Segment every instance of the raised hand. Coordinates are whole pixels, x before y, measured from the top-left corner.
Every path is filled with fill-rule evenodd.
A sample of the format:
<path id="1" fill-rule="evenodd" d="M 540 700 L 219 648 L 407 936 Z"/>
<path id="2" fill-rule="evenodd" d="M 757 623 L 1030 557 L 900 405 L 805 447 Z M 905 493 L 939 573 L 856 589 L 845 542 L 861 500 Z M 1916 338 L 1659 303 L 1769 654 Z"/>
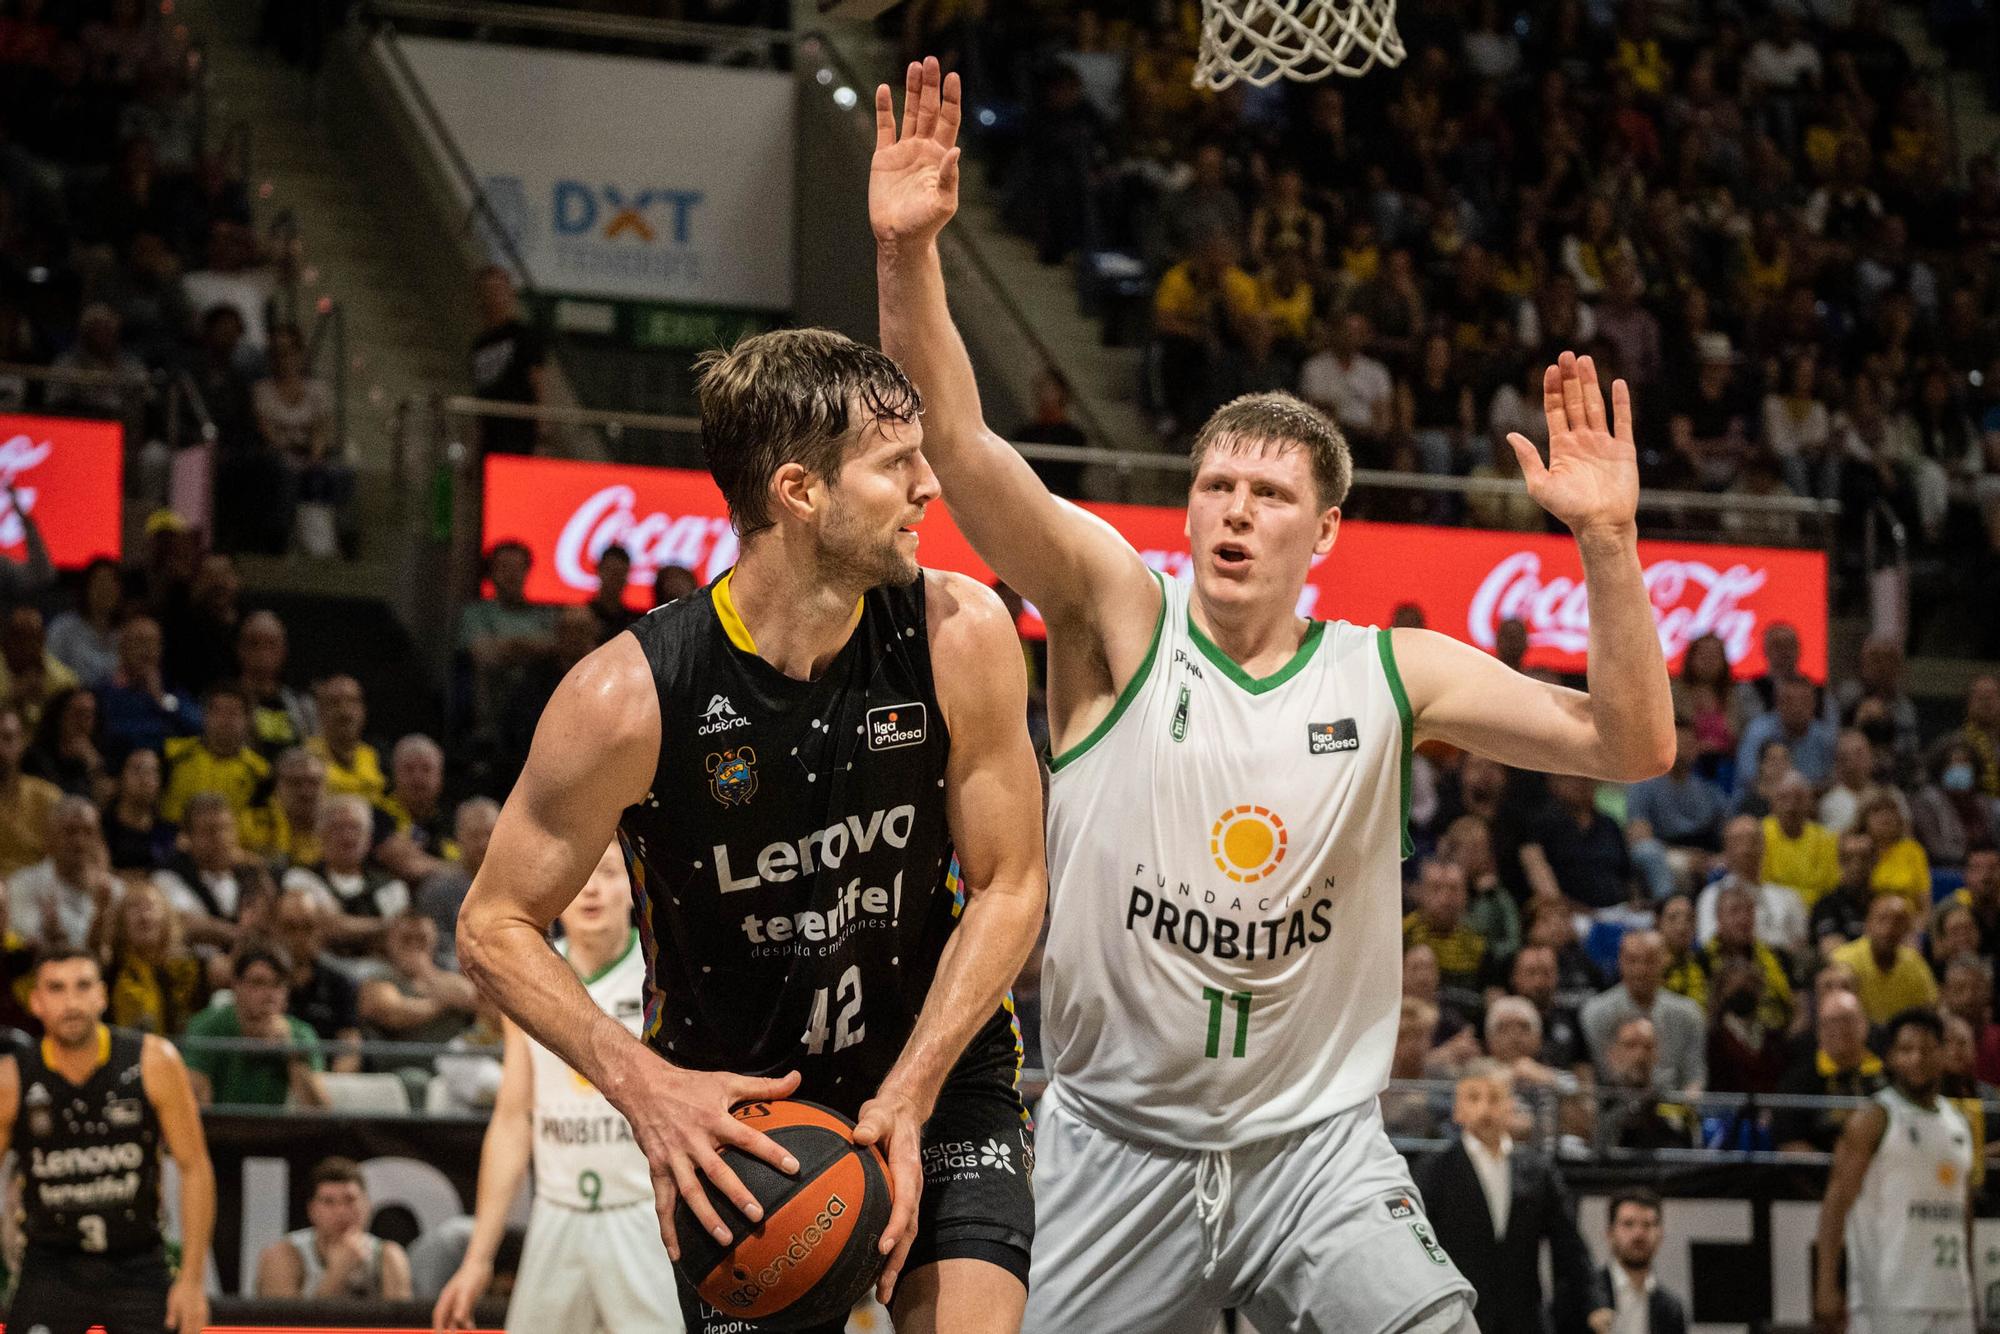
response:
<path id="1" fill-rule="evenodd" d="M 1628 387 L 1622 379 L 1612 383 L 1612 420 L 1607 424 L 1604 402 L 1592 358 L 1565 351 L 1544 375 L 1544 407 L 1550 442 L 1548 463 L 1544 465 L 1535 445 L 1517 432 L 1509 435 L 1531 497 L 1578 535 L 1593 528 L 1629 528 L 1636 524 L 1639 484 Z"/>
<path id="2" fill-rule="evenodd" d="M 889 85 L 878 85 L 875 98 L 877 139 L 871 166 L 869 193 L 870 221 L 878 242 L 890 243 L 928 240 L 941 230 L 956 212 L 960 150 L 955 145 L 962 113 L 959 75 L 943 75 L 935 57 L 908 66 L 902 127 L 899 134 Z"/>

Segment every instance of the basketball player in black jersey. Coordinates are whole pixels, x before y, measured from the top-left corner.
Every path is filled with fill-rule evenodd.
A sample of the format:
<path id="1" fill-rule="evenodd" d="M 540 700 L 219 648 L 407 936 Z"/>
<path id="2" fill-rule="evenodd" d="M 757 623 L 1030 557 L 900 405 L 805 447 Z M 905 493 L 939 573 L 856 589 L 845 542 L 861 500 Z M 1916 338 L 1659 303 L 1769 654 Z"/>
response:
<path id="1" fill-rule="evenodd" d="M 995 594 L 972 580 L 918 568 L 914 526 L 938 490 L 922 452 L 917 393 L 890 359 L 835 333 L 805 329 L 762 335 L 705 360 L 699 387 L 705 451 L 742 542 L 739 563 L 712 586 L 655 611 L 578 664 L 554 695 L 459 918 L 459 959 L 515 1020 L 605 1093 L 629 1121 L 652 1167 L 664 1240 L 677 1256 L 671 1209 L 680 1197 L 721 1241 L 730 1236 L 696 1182 L 701 1173 L 754 1221 L 758 1206 L 715 1151 L 724 1142 L 793 1172 L 784 1150 L 726 1115 L 735 1102 L 800 1095 L 857 1117 L 857 1140 L 884 1148 L 896 1193 L 879 1289 L 901 1331 L 1016 1331 L 1023 1308 L 1032 1217 L 1025 1113 L 1014 1086 L 1018 1057 L 1006 992 L 1037 936 L 1046 895 L 1039 774 L 1025 725 L 1025 672 L 1012 625 Z M 543 937 L 616 831 L 628 851 L 650 977 L 644 1044 L 595 1006 Z M 692 1331 L 740 1328 L 683 1293 Z"/>
<path id="2" fill-rule="evenodd" d="M 101 1023 L 107 998 L 98 960 L 85 950 L 51 951 L 37 965 L 29 1006 L 47 1035 L 22 1055 L 0 1057 L 0 1154 L 16 1149 L 26 1248 L 6 1327 L 11 1331 L 81 1334 L 95 1324 L 110 1334 L 157 1334 L 164 1329 L 199 1332 L 209 1320 L 204 1275 L 214 1223 L 215 1185 L 192 1086 L 176 1049 L 164 1039 Z M 177 1276 L 169 1271 L 161 1233 L 160 1151 L 163 1145 L 179 1166 L 182 1252 Z"/>

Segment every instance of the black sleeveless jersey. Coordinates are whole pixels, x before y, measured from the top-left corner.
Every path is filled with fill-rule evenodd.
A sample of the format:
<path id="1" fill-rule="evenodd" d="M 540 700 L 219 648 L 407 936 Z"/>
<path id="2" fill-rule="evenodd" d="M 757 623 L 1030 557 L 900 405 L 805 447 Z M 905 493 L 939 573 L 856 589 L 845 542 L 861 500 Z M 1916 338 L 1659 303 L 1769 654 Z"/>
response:
<path id="1" fill-rule="evenodd" d="M 923 581 L 867 593 L 855 632 L 817 681 L 793 681 L 756 655 L 730 600 L 726 575 L 717 584 L 652 612 L 632 627 L 653 669 L 661 712 L 662 749 L 651 792 L 623 813 L 620 832 L 632 873 L 649 976 L 645 1039 L 675 1065 L 763 1076 L 801 1071 L 801 1096 L 853 1113 L 892 1067 L 914 1025 L 963 902 L 944 809 L 948 738 L 933 687 Z M 1018 1061 L 1011 1016 L 1004 1005 L 969 1046 L 952 1077 L 991 1072 L 1011 1082 Z"/>
<path id="2" fill-rule="evenodd" d="M 25 1238 L 36 1247 L 87 1254 L 129 1254 L 157 1249 L 161 1244 L 160 1125 L 142 1082 L 143 1035 L 135 1030 L 111 1028 L 109 1058 L 79 1087 L 46 1065 L 39 1042 L 19 1055 L 21 1095 L 12 1138 L 24 1178 L 22 1205 Z"/>

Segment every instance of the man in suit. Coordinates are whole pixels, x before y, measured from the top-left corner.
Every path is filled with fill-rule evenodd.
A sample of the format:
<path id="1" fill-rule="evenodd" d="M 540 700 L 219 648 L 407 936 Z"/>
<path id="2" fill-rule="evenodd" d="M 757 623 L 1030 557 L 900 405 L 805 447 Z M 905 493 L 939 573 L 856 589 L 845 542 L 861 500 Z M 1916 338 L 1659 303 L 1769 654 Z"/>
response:
<path id="1" fill-rule="evenodd" d="M 1613 1263 L 1597 1271 L 1600 1292 L 1609 1292 L 1614 1315 L 1610 1334 L 1687 1334 L 1687 1315 L 1680 1298 L 1658 1285 L 1651 1268 L 1662 1237 L 1662 1206 L 1658 1195 L 1643 1187 L 1625 1189 L 1612 1198 L 1608 1218 L 1608 1244 Z"/>
<path id="2" fill-rule="evenodd" d="M 1576 1334 L 1607 1329 L 1611 1314 L 1576 1224 L 1573 1206 L 1553 1164 L 1535 1149 L 1514 1144 L 1507 1132 L 1513 1108 L 1511 1082 L 1505 1069 L 1492 1061 L 1477 1061 L 1456 1084 L 1453 1117 L 1461 1132 L 1458 1143 L 1421 1163 L 1414 1174 L 1440 1243 L 1479 1294 L 1475 1315 L 1481 1334 Z M 1539 1272 L 1539 1248 L 1544 1239 L 1550 1242 L 1556 1299 L 1553 1322 L 1544 1304 Z"/>

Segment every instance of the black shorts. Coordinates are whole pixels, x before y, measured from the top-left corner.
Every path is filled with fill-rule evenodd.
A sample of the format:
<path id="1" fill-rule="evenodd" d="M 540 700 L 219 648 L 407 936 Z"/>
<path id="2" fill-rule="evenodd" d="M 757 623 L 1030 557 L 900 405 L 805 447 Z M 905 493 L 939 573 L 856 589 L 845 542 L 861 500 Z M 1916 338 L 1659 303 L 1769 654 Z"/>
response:
<path id="1" fill-rule="evenodd" d="M 165 1334 L 167 1292 L 173 1280 L 163 1253 L 157 1250 L 126 1255 L 94 1255 L 30 1246 L 24 1256 L 19 1284 L 7 1313 L 6 1327 L 10 1334 L 85 1334 L 92 1326 L 101 1325 L 108 1334 Z"/>
<path id="2" fill-rule="evenodd" d="M 974 1259 L 997 1265 L 1027 1285 L 1034 1216 L 1032 1189 L 1033 1145 L 1031 1124 L 1010 1073 L 1004 1080 L 986 1076 L 953 1079 L 941 1093 L 932 1116 L 924 1128 L 922 1154 L 924 1178 L 917 1231 L 898 1286 L 918 1269 L 947 1259 Z M 681 1305 L 689 1334 L 754 1334 L 756 1326 L 706 1305 L 683 1280 L 680 1284 Z M 842 1334 L 845 1321 L 810 1330 L 807 1334 Z"/>

